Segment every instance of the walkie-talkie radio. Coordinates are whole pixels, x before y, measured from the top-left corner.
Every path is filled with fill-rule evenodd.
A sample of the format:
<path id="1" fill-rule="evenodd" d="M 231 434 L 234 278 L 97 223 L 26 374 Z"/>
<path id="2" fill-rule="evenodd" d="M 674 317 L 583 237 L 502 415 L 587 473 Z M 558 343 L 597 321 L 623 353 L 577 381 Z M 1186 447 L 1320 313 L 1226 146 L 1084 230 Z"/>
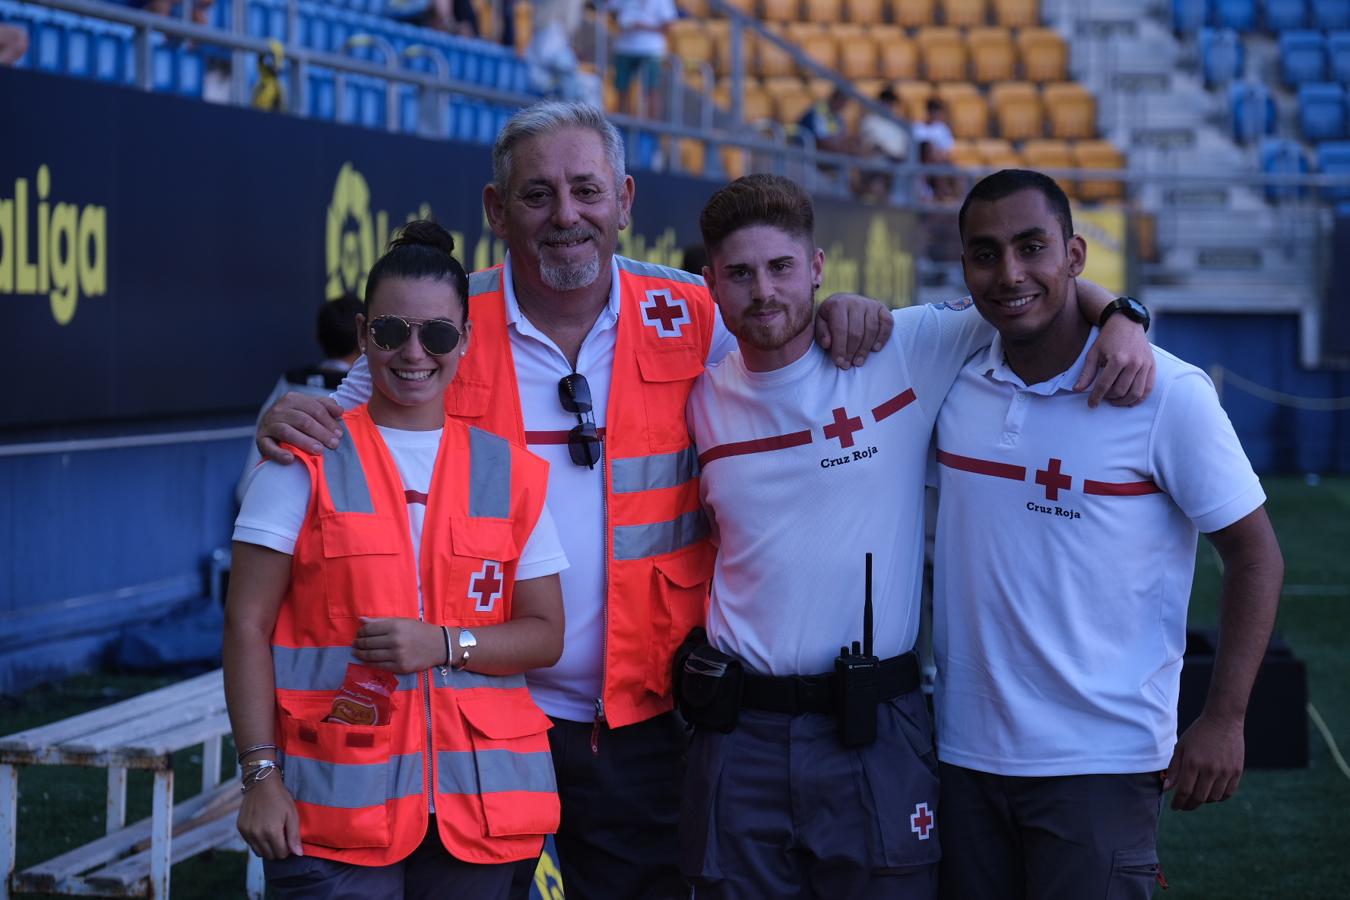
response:
<path id="1" fill-rule="evenodd" d="M 863 624 L 863 644 L 853 641 L 851 649 L 843 646 L 835 663 L 835 704 L 839 739 L 844 746 L 852 747 L 870 744 L 876 739 L 876 722 L 879 687 L 880 662 L 873 652 L 872 555 L 869 551 L 866 555 L 864 619 Z"/>

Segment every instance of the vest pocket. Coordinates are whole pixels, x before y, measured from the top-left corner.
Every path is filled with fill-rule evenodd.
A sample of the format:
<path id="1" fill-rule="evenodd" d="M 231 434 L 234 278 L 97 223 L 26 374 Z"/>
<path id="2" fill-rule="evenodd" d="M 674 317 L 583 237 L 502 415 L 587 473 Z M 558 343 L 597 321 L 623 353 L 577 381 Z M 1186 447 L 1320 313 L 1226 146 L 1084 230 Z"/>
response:
<path id="1" fill-rule="evenodd" d="M 391 766 L 392 726 L 357 726 L 319 721 L 328 709 L 327 699 L 299 703 L 289 702 L 281 707 L 282 745 L 284 752 L 284 780 L 298 807 L 302 842 L 339 849 L 387 847 L 391 842 L 391 834 L 387 803 L 399 795 L 397 767 Z M 420 784 L 421 768 L 416 765 L 414 784 Z M 294 715 L 287 705 L 297 706 Z"/>
<path id="2" fill-rule="evenodd" d="M 686 402 L 695 378 L 704 371 L 704 360 L 694 345 L 678 345 L 667 349 L 644 347 L 637 360 L 643 384 L 642 405 L 647 416 L 648 432 L 651 450 L 657 452 L 679 449 L 689 444 L 688 429 L 684 413 Z"/>
<path id="3" fill-rule="evenodd" d="M 461 694 L 457 699 L 459 710 L 468 724 L 479 799 L 487 835 L 495 837 L 545 835 L 557 831 L 560 813 L 553 762 L 546 731 L 553 725 L 524 690 L 489 690 L 476 695 Z"/>
<path id="4" fill-rule="evenodd" d="M 647 667 L 646 684 L 648 690 L 660 696 L 670 696 L 672 688 L 672 664 L 675 650 L 693 627 L 703 624 L 706 617 L 708 586 L 712 571 L 712 553 L 706 542 L 701 542 L 692 548 L 654 561 L 651 641 Z"/>
<path id="5" fill-rule="evenodd" d="M 400 586 L 408 579 L 398 559 L 407 541 L 408 525 L 389 516 L 347 513 L 319 517 L 324 559 L 324 578 L 329 614 L 336 618 L 353 618 L 361 616 L 393 616 L 406 606 L 407 598 L 400 595 Z"/>

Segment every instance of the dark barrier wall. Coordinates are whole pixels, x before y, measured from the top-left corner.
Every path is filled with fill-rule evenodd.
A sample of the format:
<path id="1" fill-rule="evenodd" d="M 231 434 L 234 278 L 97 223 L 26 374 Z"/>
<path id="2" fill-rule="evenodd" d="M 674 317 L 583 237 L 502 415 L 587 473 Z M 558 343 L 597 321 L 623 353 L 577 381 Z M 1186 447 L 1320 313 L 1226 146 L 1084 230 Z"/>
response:
<path id="1" fill-rule="evenodd" d="M 0 377 L 34 386 L 0 406 L 0 428 L 230 411 L 256 407 L 282 370 L 313 358 L 312 322 L 319 299 L 361 287 L 366 271 L 394 227 L 409 218 L 431 214 L 453 231 L 466 263 L 476 269 L 499 261 L 504 248 L 486 231 L 480 196 L 490 170 L 483 147 L 462 146 L 231 108 L 22 71 L 0 70 L 0 119 L 9 137 L 0 141 L 0 297 L 11 333 L 25 335 L 0 356 Z M 912 296 L 912 215 L 823 201 L 818 206 L 818 237 L 829 258 L 827 289 L 862 290 L 904 306 Z M 623 236 L 620 253 L 678 266 L 683 246 L 697 242 L 697 213 L 715 185 L 701 180 L 640 174 L 633 225 Z"/>

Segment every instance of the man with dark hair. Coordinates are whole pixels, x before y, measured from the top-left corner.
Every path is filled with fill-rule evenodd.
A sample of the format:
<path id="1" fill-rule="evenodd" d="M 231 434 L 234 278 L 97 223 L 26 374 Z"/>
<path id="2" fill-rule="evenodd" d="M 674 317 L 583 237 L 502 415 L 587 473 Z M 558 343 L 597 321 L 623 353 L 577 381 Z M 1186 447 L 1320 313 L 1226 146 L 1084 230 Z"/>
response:
<path id="1" fill-rule="evenodd" d="M 812 342 L 810 324 L 825 257 L 814 241 L 812 200 L 794 182 L 778 176 L 751 174 L 714 193 L 699 221 L 710 260 L 704 277 L 739 348 L 703 373 L 689 398 L 688 415 L 702 470 L 700 492 L 717 549 L 705 641 L 692 634 L 688 660 L 678 667 L 685 717 L 695 725 L 681 821 L 681 862 L 702 898 L 935 896 L 939 851 L 937 763 L 914 652 L 923 551 L 923 488 L 929 440 L 938 408 L 964 360 L 993 335 L 967 301 L 895 310 L 894 337 L 861 368 L 840 372 Z M 875 574 L 875 627 L 864 627 L 865 553 Z M 1112 325 L 1125 344 L 1146 344 L 1138 325 L 1123 321 Z M 1149 378 L 1132 368 L 1123 379 L 1142 388 Z M 867 645 L 841 655 L 854 640 Z"/>
<path id="2" fill-rule="evenodd" d="M 1098 340 L 1098 328 L 1077 313 L 1076 280 L 1086 260 L 1086 244 L 1073 231 L 1067 198 L 1053 180 L 1036 172 L 1006 170 L 977 183 L 959 213 L 964 272 L 975 306 L 998 334 L 961 369 L 938 418 L 939 507 L 935 556 L 934 639 L 943 825 L 942 891 L 953 899 L 1148 897 L 1161 876 L 1155 846 L 1162 793 L 1175 786 L 1173 808 L 1187 810 L 1232 796 L 1242 773 L 1244 710 L 1275 619 L 1283 568 L 1278 545 L 1263 507 L 1264 493 L 1204 372 L 1155 347 L 1159 387 L 1138 406 L 1087 413 L 1069 391 Z M 1197 536 L 1203 530 L 1223 562 L 1219 654 L 1204 711 L 1177 740 L 1177 697 Z M 1100 321 L 1133 317 L 1147 324 L 1147 311 L 1127 297 L 1105 308 Z"/>

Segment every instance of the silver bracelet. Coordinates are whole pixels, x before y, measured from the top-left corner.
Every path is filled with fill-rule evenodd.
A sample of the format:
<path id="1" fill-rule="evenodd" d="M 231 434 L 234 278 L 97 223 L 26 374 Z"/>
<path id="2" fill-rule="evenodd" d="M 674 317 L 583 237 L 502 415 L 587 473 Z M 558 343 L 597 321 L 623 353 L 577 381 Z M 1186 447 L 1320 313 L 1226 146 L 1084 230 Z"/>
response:
<path id="1" fill-rule="evenodd" d="M 284 779 L 284 772 L 280 763 L 276 760 L 257 760 L 247 764 L 241 777 L 241 793 L 247 793 L 260 782 L 265 780 L 275 772 L 277 776 Z"/>
<path id="2" fill-rule="evenodd" d="M 448 670 L 451 660 L 451 647 L 449 631 L 447 626 L 441 625 L 444 640 L 445 650 L 445 662 L 439 668 L 443 678 L 448 678 Z"/>

